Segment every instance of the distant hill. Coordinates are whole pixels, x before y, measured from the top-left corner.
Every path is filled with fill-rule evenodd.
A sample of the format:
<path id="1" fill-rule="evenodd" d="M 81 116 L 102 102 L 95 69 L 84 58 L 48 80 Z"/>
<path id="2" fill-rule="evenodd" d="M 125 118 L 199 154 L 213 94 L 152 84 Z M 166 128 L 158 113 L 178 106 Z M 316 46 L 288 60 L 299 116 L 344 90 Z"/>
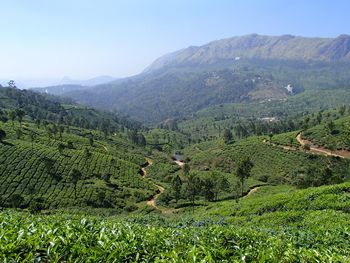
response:
<path id="1" fill-rule="evenodd" d="M 236 37 L 215 41 L 199 47 L 190 47 L 164 56 L 158 59 L 141 74 L 124 79 L 120 79 L 109 83 L 86 88 L 76 87 L 49 87 L 45 91 L 70 97 L 80 103 L 108 110 L 117 110 L 142 122 L 157 123 L 172 118 L 183 118 L 209 106 L 228 103 L 285 101 L 290 97 L 306 90 L 312 90 L 322 101 L 327 98 L 321 95 L 322 90 L 347 89 L 350 78 L 350 36 L 342 35 L 336 38 L 310 38 L 287 35 L 281 36 L 262 36 L 254 34 L 246 36 Z M 335 92 L 336 99 L 327 105 L 336 107 L 340 102 Z"/>
<path id="2" fill-rule="evenodd" d="M 103 84 L 111 82 L 117 79 L 117 78 L 109 76 L 100 76 L 85 80 L 75 80 L 70 78 L 66 76 L 62 79 L 60 84 L 63 85 L 74 85 L 87 86 L 91 86 Z"/>
<path id="3" fill-rule="evenodd" d="M 276 36 L 267 36 L 252 34 L 247 36 L 235 37 L 214 41 L 202 46 L 196 47 L 190 47 L 161 57 L 151 64 L 145 71 L 147 72 L 156 70 L 168 66 L 175 66 L 187 64 L 211 64 L 223 60 L 237 60 L 247 58 L 276 59 L 299 60 L 331 61 L 346 60 L 350 60 L 350 36 L 346 35 L 341 35 L 336 38 L 309 38 L 290 35 Z"/>
<path id="4" fill-rule="evenodd" d="M 108 76 L 101 76 L 86 80 L 75 80 L 68 77 L 65 77 L 57 83 L 59 84 L 46 87 L 31 87 L 30 89 L 38 92 L 45 93 L 49 93 L 55 95 L 61 95 L 68 92 L 79 90 L 83 90 L 88 88 L 92 86 L 99 85 L 111 82 L 117 80 L 116 78 Z"/>

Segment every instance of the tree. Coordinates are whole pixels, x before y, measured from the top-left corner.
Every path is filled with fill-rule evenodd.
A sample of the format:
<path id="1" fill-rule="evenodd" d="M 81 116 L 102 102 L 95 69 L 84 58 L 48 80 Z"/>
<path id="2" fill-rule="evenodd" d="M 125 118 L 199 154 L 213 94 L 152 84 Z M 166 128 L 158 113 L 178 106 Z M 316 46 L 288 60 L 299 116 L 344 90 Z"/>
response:
<path id="1" fill-rule="evenodd" d="M 183 173 L 184 175 L 188 175 L 188 174 L 190 171 L 190 166 L 186 163 L 185 163 L 182 168 Z"/>
<path id="2" fill-rule="evenodd" d="M 12 128 L 14 126 L 14 122 L 16 118 L 17 115 L 15 110 L 11 110 L 9 113 L 9 118 L 11 119 L 12 123 Z"/>
<path id="3" fill-rule="evenodd" d="M 62 134 L 64 131 L 64 127 L 62 126 L 58 126 L 59 137 L 62 141 Z"/>
<path id="4" fill-rule="evenodd" d="M 23 118 L 25 115 L 25 111 L 24 111 L 21 109 L 16 109 L 16 115 L 20 124 L 21 127 L 23 119 Z"/>
<path id="5" fill-rule="evenodd" d="M 137 135 L 137 143 L 138 145 L 143 147 L 146 146 L 146 140 L 143 134 L 141 133 Z"/>
<path id="6" fill-rule="evenodd" d="M 45 157 L 43 157 L 42 160 L 43 164 L 44 162 L 44 167 L 47 173 L 49 174 L 53 174 L 54 162 L 52 159 Z"/>
<path id="7" fill-rule="evenodd" d="M 8 86 L 11 88 L 16 88 L 15 81 L 13 80 L 11 80 L 8 82 Z"/>
<path id="8" fill-rule="evenodd" d="M 102 175 L 102 179 L 107 183 L 110 183 L 111 182 L 110 179 L 112 175 L 110 173 L 106 173 Z"/>
<path id="9" fill-rule="evenodd" d="M 201 189 L 201 182 L 198 176 L 194 173 L 190 173 L 187 179 L 186 184 L 186 192 L 189 199 L 191 200 L 193 212 L 194 212 L 195 199 Z"/>
<path id="10" fill-rule="evenodd" d="M 177 203 L 181 196 L 182 181 L 179 175 L 177 175 L 173 178 L 172 183 L 172 187 L 175 195 L 175 199 L 176 203 Z"/>
<path id="11" fill-rule="evenodd" d="M 58 130 L 57 126 L 55 124 L 51 124 L 53 125 L 48 129 L 51 129 L 51 132 L 54 136 L 55 141 L 57 137 Z"/>
<path id="12" fill-rule="evenodd" d="M 228 143 L 232 141 L 233 137 L 232 133 L 229 129 L 225 129 L 223 136 L 223 138 L 226 144 L 227 143 Z"/>
<path id="13" fill-rule="evenodd" d="M 30 204 L 29 209 L 31 213 L 38 213 L 47 208 L 47 204 L 45 199 L 42 197 L 37 197 L 33 199 Z"/>
<path id="14" fill-rule="evenodd" d="M 65 146 L 69 149 L 74 149 L 74 147 L 73 142 L 69 140 L 68 142 L 67 140 L 67 145 Z"/>
<path id="15" fill-rule="evenodd" d="M 273 133 L 271 133 L 273 132 L 269 133 L 269 143 L 271 144 L 272 143 Z"/>
<path id="16" fill-rule="evenodd" d="M 346 110 L 346 106 L 344 105 L 340 107 L 339 110 L 340 115 L 344 116 L 342 115 L 344 115 Z"/>
<path id="17" fill-rule="evenodd" d="M 0 142 L 2 142 L 6 137 L 6 132 L 4 130 L 0 129 Z"/>
<path id="18" fill-rule="evenodd" d="M 24 199 L 22 195 L 18 194 L 13 194 L 9 199 L 9 201 L 12 207 L 15 208 L 20 207 L 20 206 L 24 201 Z"/>
<path id="19" fill-rule="evenodd" d="M 214 191 L 214 196 L 215 200 L 218 200 L 218 197 L 220 193 L 226 191 L 230 189 L 230 184 L 227 178 L 223 175 L 219 173 L 215 172 L 213 172 L 211 176 L 213 178 L 214 184 L 213 193 Z"/>
<path id="20" fill-rule="evenodd" d="M 70 171 L 69 176 L 70 177 L 72 182 L 74 186 L 74 190 L 75 200 L 76 198 L 76 188 L 78 181 L 82 178 L 82 174 L 79 170 L 74 168 Z"/>
<path id="21" fill-rule="evenodd" d="M 30 137 L 32 152 L 33 150 L 33 144 L 35 140 L 36 136 L 36 133 L 35 132 L 31 130 L 29 133 L 29 139 Z"/>
<path id="22" fill-rule="evenodd" d="M 92 148 L 94 144 L 94 139 L 91 137 L 89 137 L 89 144 Z"/>
<path id="23" fill-rule="evenodd" d="M 330 134 L 332 134 L 335 128 L 335 123 L 332 121 L 331 121 L 327 123 L 327 128 Z"/>
<path id="24" fill-rule="evenodd" d="M 63 154 L 64 148 L 65 150 L 65 145 L 62 143 L 58 143 L 57 148 L 60 154 Z"/>
<path id="25" fill-rule="evenodd" d="M 303 145 L 303 149 L 306 151 L 310 151 L 311 147 L 311 145 L 307 143 Z"/>
<path id="26" fill-rule="evenodd" d="M 22 130 L 21 129 L 17 129 L 16 132 L 16 137 L 17 139 L 21 139 L 21 138 L 23 134 Z"/>
<path id="27" fill-rule="evenodd" d="M 215 197 L 214 187 L 215 187 L 213 178 L 209 177 L 206 177 L 202 182 L 203 190 L 202 188 L 204 196 L 207 201 L 213 201 Z"/>
<path id="28" fill-rule="evenodd" d="M 239 163 L 236 171 L 236 175 L 238 178 L 241 184 L 241 196 L 243 196 L 243 192 L 244 182 L 246 179 L 250 177 L 251 173 L 251 169 L 253 168 L 253 164 L 250 159 L 251 158 L 246 158 Z"/>

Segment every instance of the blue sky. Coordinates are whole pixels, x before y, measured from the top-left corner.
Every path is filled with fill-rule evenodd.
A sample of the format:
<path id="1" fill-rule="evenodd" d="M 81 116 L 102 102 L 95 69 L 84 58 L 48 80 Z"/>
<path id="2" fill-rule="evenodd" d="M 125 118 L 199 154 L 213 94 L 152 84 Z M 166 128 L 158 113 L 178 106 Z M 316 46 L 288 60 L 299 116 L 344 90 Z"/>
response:
<path id="1" fill-rule="evenodd" d="M 291 34 L 308 36 L 334 37 L 340 34 L 349 34 L 350 16 L 350 1 L 344 0 L 197 0 L 51 0 L 35 0 L 31 1 L 19 0 L 5 0 L 0 2 L 0 78 L 60 78 L 64 76 L 81 79 L 102 75 L 121 77 L 139 73 L 156 58 L 166 53 L 192 45 L 201 45 L 213 40 L 252 33 L 272 35 Z"/>

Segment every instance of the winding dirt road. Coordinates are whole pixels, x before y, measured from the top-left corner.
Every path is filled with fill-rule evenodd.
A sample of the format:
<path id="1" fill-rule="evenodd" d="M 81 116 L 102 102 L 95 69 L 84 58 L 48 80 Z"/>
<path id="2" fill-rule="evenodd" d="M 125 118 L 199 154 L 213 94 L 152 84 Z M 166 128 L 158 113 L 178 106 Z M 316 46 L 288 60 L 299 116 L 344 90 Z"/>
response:
<path id="1" fill-rule="evenodd" d="M 344 150 L 340 150 L 332 151 L 326 148 L 318 146 L 314 144 L 310 141 L 303 139 L 301 135 L 301 132 L 299 132 L 296 137 L 297 141 L 299 142 L 300 146 L 305 147 L 303 146 L 308 145 L 311 147 L 308 149 L 303 149 L 303 151 L 305 151 L 316 154 L 328 156 L 332 156 L 342 158 L 350 158 L 350 151 Z M 267 140 L 263 140 L 263 143 L 266 143 L 276 147 L 282 148 L 287 150 L 300 151 L 302 150 L 300 147 L 296 147 L 284 145 L 274 144 L 276 143 L 271 143 Z"/>
<path id="2" fill-rule="evenodd" d="M 147 205 L 161 211 L 162 211 L 163 214 L 166 210 L 167 211 L 169 210 L 164 208 L 164 209 L 157 206 L 157 200 L 160 196 L 165 190 L 165 188 L 159 185 L 155 184 L 155 185 L 157 188 L 156 193 L 147 201 L 146 202 Z M 147 177 L 148 175 L 146 168 L 153 164 L 153 162 L 151 159 L 147 158 L 146 159 L 146 163 L 142 168 L 141 166 L 142 175 L 143 177 Z"/>
<path id="3" fill-rule="evenodd" d="M 159 196 L 165 191 L 165 187 L 164 189 L 163 187 L 159 185 L 154 185 L 158 188 L 155 195 L 154 196 L 153 195 L 151 199 L 146 202 L 147 205 L 156 208 L 154 209 L 163 210 L 161 209 L 157 206 L 156 200 L 160 197 Z"/>
<path id="4" fill-rule="evenodd" d="M 330 150 L 323 147 L 317 146 L 315 145 L 310 141 L 301 138 L 301 132 L 297 134 L 296 138 L 302 147 L 303 146 L 308 145 L 310 146 L 310 150 L 307 151 L 312 152 L 318 154 L 322 154 L 322 155 L 338 157 L 343 158 L 349 158 L 350 156 L 350 152 L 348 151 L 343 150 L 341 151 L 335 150 L 337 151 L 330 151 Z"/>

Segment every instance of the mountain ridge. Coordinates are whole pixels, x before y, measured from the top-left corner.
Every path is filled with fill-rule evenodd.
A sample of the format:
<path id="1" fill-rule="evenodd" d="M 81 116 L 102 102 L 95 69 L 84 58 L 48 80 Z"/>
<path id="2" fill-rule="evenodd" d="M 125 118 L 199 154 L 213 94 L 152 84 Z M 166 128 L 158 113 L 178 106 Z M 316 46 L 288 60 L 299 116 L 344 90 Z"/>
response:
<path id="1" fill-rule="evenodd" d="M 276 59 L 311 60 L 321 61 L 350 60 L 350 35 L 343 34 L 335 38 L 305 37 L 291 35 L 271 36 L 252 34 L 232 37 L 213 41 L 200 46 L 192 46 L 165 55 L 155 60 L 150 66 L 146 68 L 144 72 L 150 72 L 165 66 L 174 66 L 185 63 L 200 64 L 208 64 L 216 62 L 223 59 L 230 59 L 234 60 L 242 57 L 247 58 Z"/>
<path id="2" fill-rule="evenodd" d="M 323 89 L 330 90 L 341 87 L 346 88 L 349 80 L 350 68 L 350 35 L 341 35 L 336 38 L 308 38 L 289 35 L 277 36 L 263 36 L 255 34 L 240 37 L 236 37 L 214 41 L 199 47 L 192 46 L 188 48 L 179 50 L 159 58 L 140 74 L 101 85 L 64 91 L 60 95 L 70 97 L 79 103 L 111 111 L 115 110 L 144 123 L 158 123 L 168 119 L 185 117 L 209 106 L 227 103 L 238 103 L 250 101 L 254 103 L 261 103 L 273 101 L 285 101 L 290 97 L 307 90 L 311 89 L 317 94 Z M 331 104 L 336 106 L 340 99 Z M 288 91 L 291 87 L 293 92 Z"/>

